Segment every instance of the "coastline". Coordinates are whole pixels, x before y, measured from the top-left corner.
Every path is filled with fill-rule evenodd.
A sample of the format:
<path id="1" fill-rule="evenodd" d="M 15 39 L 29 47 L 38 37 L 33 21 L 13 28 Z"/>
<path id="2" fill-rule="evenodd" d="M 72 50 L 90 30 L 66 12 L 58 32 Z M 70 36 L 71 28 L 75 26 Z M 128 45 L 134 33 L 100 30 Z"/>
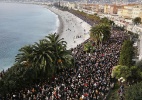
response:
<path id="1" fill-rule="evenodd" d="M 52 9 L 51 8 L 51 7 L 46 6 L 46 8 L 58 16 L 59 24 L 58 22 L 58 27 L 56 33 L 61 35 L 63 32 L 64 26 L 63 21 L 60 15 L 57 13 Z"/>
<path id="2" fill-rule="evenodd" d="M 74 15 L 66 11 L 62 11 L 58 9 L 53 7 L 49 7 L 47 6 L 46 8 L 57 15 L 58 17 L 59 23 L 57 31 L 57 34 L 59 34 L 60 38 L 64 38 L 64 39 L 67 43 L 67 49 L 74 48 L 78 45 L 82 43 L 90 37 L 89 33 L 91 26 L 87 23 L 81 19 Z"/>

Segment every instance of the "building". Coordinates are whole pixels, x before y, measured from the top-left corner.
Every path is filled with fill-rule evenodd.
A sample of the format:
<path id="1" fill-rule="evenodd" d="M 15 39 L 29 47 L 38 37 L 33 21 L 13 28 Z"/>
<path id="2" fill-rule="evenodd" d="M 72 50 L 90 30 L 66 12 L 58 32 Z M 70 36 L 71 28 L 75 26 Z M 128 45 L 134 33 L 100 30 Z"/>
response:
<path id="1" fill-rule="evenodd" d="M 118 9 L 123 8 L 123 6 L 115 5 L 111 5 L 110 8 L 110 14 L 117 14 L 118 10 Z"/>
<path id="2" fill-rule="evenodd" d="M 122 5 L 125 7 L 121 7 L 117 9 L 117 14 L 121 17 L 129 19 L 133 19 L 137 17 L 140 17 L 141 15 L 142 9 L 142 5 L 134 4 L 129 4 L 127 5 Z M 111 9 L 110 10 L 111 12 Z"/>
<path id="3" fill-rule="evenodd" d="M 142 9 L 142 5 L 137 5 L 133 7 L 132 14 L 131 18 L 133 19 L 137 17 L 141 17 Z"/>
<path id="4" fill-rule="evenodd" d="M 123 15 L 123 9 L 121 8 L 122 9 L 118 9 L 117 14 L 118 16 L 122 17 Z"/>
<path id="5" fill-rule="evenodd" d="M 131 18 L 132 14 L 132 8 L 126 8 L 124 7 L 122 14 L 123 18 Z"/>
<path id="6" fill-rule="evenodd" d="M 70 9 L 74 9 L 77 8 L 77 4 L 73 2 L 64 1 L 60 1 L 60 6 L 67 7 Z"/>
<path id="7" fill-rule="evenodd" d="M 104 5 L 104 12 L 105 14 L 109 14 L 110 12 L 110 5 Z"/>
<path id="8" fill-rule="evenodd" d="M 124 7 L 122 6 L 121 6 L 113 4 L 114 5 L 104 5 L 104 12 L 105 14 L 109 14 L 114 15 L 112 14 L 117 14 L 118 10 L 119 9 Z"/>

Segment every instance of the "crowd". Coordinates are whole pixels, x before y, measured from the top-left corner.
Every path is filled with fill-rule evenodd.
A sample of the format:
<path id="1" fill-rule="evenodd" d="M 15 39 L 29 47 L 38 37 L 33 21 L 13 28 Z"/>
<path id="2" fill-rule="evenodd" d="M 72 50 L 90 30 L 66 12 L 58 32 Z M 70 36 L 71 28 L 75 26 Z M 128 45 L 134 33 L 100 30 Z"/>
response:
<path id="1" fill-rule="evenodd" d="M 124 100 L 124 86 L 125 85 L 121 84 L 119 89 L 118 92 L 118 93 L 120 100 Z"/>
<path id="2" fill-rule="evenodd" d="M 92 53 L 87 53 L 83 48 L 84 43 L 85 43 L 92 40 L 89 40 L 89 39 L 75 48 L 71 50 L 74 57 L 75 63 L 76 68 L 66 68 L 59 71 L 59 73 L 47 81 L 46 82 L 42 82 L 36 83 L 32 86 L 23 89 L 19 91 L 14 91 L 10 93 L 5 95 L 4 97 L 0 97 L 0 100 L 105 100 L 106 96 L 108 93 L 110 89 L 113 84 L 113 82 L 111 79 L 111 71 L 113 66 L 117 65 L 118 60 L 121 46 L 126 37 L 124 32 L 116 29 L 112 31 L 113 33 L 109 41 L 104 42 L 100 47 L 94 45 L 96 44 L 92 42 L 92 46 L 96 47 L 95 48 Z"/>
<path id="3" fill-rule="evenodd" d="M 88 39 L 83 43 L 74 48 L 71 49 L 74 58 L 75 64 L 74 62 L 75 68 L 66 68 L 59 70 L 58 74 L 57 74 L 50 79 L 44 82 L 39 82 L 34 84 L 34 85 L 24 88 L 20 90 L 16 90 L 9 93 L 2 97 L 0 94 L 0 100 L 106 100 L 106 97 L 110 89 L 114 85 L 111 77 L 111 73 L 113 66 L 117 65 L 120 52 L 121 46 L 123 42 L 127 37 L 125 36 L 125 32 L 118 29 L 114 29 L 110 32 L 112 32 L 111 38 L 100 46 L 96 46 L 95 43 Z M 87 42 L 91 42 L 95 49 L 94 49 L 92 53 L 84 51 L 84 44 Z M 76 15 L 91 25 L 93 25 L 94 22 L 93 22 L 82 16 Z M 81 36 L 78 36 L 74 38 L 81 38 Z M 0 73 L 1 78 L 3 74 Z"/>

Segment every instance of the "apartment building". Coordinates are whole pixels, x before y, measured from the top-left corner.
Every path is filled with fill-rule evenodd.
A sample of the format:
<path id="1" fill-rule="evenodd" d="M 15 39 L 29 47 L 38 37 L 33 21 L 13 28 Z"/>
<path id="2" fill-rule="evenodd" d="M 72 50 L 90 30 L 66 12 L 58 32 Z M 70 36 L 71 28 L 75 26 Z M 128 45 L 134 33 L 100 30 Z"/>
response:
<path id="1" fill-rule="evenodd" d="M 99 12 L 103 13 L 104 11 L 104 5 L 94 4 L 88 4 L 84 3 L 86 4 L 79 3 L 81 4 L 76 4 L 79 6 L 77 8 L 81 10 L 84 10 L 82 9 L 94 12 Z"/>
<path id="2" fill-rule="evenodd" d="M 123 7 L 124 6 L 114 5 L 116 4 L 112 5 L 105 5 L 104 8 L 104 13 L 107 14 L 112 14 L 110 15 L 114 14 L 117 14 L 118 10 L 119 9 Z"/>
<path id="3" fill-rule="evenodd" d="M 61 1 L 60 4 L 60 6 L 67 7 L 70 9 L 74 9 L 77 8 L 77 4 L 73 2 L 63 1 Z"/>
<path id="4" fill-rule="evenodd" d="M 133 7 L 131 6 L 124 6 L 122 13 L 122 16 L 125 18 L 131 18 L 132 14 L 132 11 Z"/>
<path id="5" fill-rule="evenodd" d="M 110 5 L 104 5 L 104 13 L 106 14 L 110 14 Z"/>
<path id="6" fill-rule="evenodd" d="M 138 6 L 134 6 L 132 11 L 132 15 L 131 18 L 133 19 L 137 17 L 141 17 L 142 9 L 142 5 L 136 5 Z"/>
<path id="7" fill-rule="evenodd" d="M 117 14 L 118 16 L 122 17 L 123 15 L 123 8 L 119 8 L 121 9 L 118 9 Z"/>
<path id="8" fill-rule="evenodd" d="M 134 4 L 132 5 L 124 5 L 124 7 L 119 9 L 118 8 L 117 14 L 121 17 L 126 18 L 133 19 L 137 17 L 140 17 L 141 15 L 142 9 L 142 5 L 140 5 L 136 4 L 138 5 Z"/>

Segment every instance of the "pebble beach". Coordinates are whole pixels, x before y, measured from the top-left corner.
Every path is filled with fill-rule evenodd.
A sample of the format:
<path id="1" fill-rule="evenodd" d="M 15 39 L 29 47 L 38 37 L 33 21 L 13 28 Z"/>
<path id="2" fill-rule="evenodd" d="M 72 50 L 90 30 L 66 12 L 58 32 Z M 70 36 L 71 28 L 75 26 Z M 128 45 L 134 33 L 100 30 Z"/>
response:
<path id="1" fill-rule="evenodd" d="M 49 8 L 48 6 L 48 9 L 58 15 L 60 25 L 59 26 L 57 32 L 60 36 L 60 38 L 64 38 L 64 39 L 67 43 L 67 49 L 73 48 L 77 46 L 79 44 L 80 44 L 86 40 L 90 37 L 89 35 L 89 31 L 91 27 L 91 26 L 81 19 L 70 13 L 66 11 L 62 11 L 56 8 L 52 7 Z"/>

